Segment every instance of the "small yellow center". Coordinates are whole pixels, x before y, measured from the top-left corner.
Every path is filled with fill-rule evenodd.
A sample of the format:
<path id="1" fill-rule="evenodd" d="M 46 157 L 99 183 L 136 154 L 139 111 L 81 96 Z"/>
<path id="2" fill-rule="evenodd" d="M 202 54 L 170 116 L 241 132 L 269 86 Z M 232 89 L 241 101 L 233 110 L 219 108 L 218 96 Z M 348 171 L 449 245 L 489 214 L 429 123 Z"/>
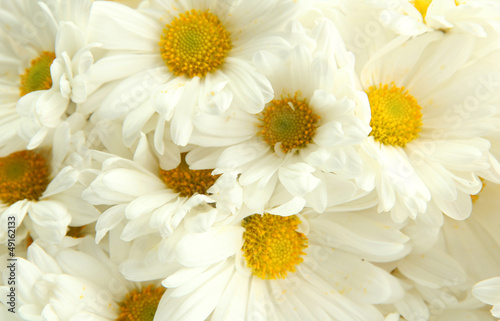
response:
<path id="1" fill-rule="evenodd" d="M 184 197 L 190 197 L 196 193 L 201 194 L 207 194 L 207 190 L 212 186 L 220 175 L 211 175 L 212 169 L 200 170 L 191 170 L 185 160 L 186 153 L 181 153 L 181 161 L 177 168 L 170 170 L 166 170 L 160 169 L 159 175 L 167 187 L 172 189 Z"/>
<path id="2" fill-rule="evenodd" d="M 0 200 L 5 203 L 10 205 L 20 200 L 38 200 L 42 195 L 49 183 L 49 169 L 46 163 L 46 159 L 42 156 L 32 151 L 25 150 L 25 151 L 16 152 L 0 159 Z"/>
<path id="3" fill-rule="evenodd" d="M 150 285 L 140 291 L 134 290 L 129 293 L 124 301 L 120 302 L 120 314 L 116 321 L 153 321 L 159 302 L 166 289 L 162 287 L 155 287 Z"/>
<path id="4" fill-rule="evenodd" d="M 177 76 L 186 75 L 191 78 L 196 76 L 203 77 L 209 72 L 216 70 L 221 66 L 232 47 L 230 35 L 218 18 L 218 17 L 208 11 L 202 12 L 194 9 L 181 14 L 172 20 L 170 24 L 167 24 L 164 29 L 159 43 L 162 57 L 171 72 Z"/>
<path id="5" fill-rule="evenodd" d="M 31 66 L 25 70 L 25 73 L 21 77 L 20 95 L 21 97 L 31 92 L 41 90 L 46 90 L 52 88 L 52 80 L 50 71 L 50 67 L 54 59 L 56 58 L 54 52 L 43 51 L 38 58 L 31 61 Z"/>
<path id="6" fill-rule="evenodd" d="M 409 94 L 404 87 L 397 87 L 393 84 L 390 86 L 386 85 L 374 86 L 370 87 L 367 93 L 369 99 L 371 110 L 371 119 L 370 126 L 373 128 L 370 134 L 375 140 L 387 145 L 405 147 L 406 144 L 417 138 L 422 126 L 422 117 L 421 108 L 414 97 Z"/>
<path id="7" fill-rule="evenodd" d="M 262 137 L 265 142 L 274 147 L 276 143 L 281 143 L 281 147 L 284 153 L 296 148 L 302 148 L 311 142 L 318 126 L 318 121 L 320 117 L 314 113 L 305 100 L 297 100 L 297 92 L 292 99 L 290 97 L 278 100 L 272 100 L 258 117 L 261 122 L 258 126 L 259 130 L 258 135 Z"/>
<path id="8" fill-rule="evenodd" d="M 305 255 L 304 249 L 307 248 L 308 239 L 305 235 L 297 231 L 298 226 L 301 222 L 297 216 L 288 216 L 286 217 L 264 213 L 264 215 L 256 214 L 246 217 L 242 224 L 245 229 L 243 236 L 244 244 L 242 248 L 247 265 L 252 270 L 253 274 L 263 279 L 268 279 L 285 278 L 288 272 L 295 272 L 296 266 L 303 262 L 302 255 Z"/>

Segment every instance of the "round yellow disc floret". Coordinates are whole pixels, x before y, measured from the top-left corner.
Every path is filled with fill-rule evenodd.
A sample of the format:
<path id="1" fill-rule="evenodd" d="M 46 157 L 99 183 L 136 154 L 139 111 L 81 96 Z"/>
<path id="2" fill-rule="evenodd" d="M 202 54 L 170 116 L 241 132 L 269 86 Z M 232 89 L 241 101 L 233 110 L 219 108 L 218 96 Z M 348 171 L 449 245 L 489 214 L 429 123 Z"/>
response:
<path id="1" fill-rule="evenodd" d="M 20 94 L 21 97 L 31 92 L 39 90 L 46 90 L 52 88 L 52 79 L 50 71 L 50 67 L 54 59 L 56 58 L 54 52 L 43 51 L 38 58 L 32 60 L 29 68 L 26 68 L 25 73 L 21 75 L 21 79 Z"/>
<path id="2" fill-rule="evenodd" d="M 166 186 L 180 194 L 180 196 L 189 197 L 196 193 L 201 194 L 207 194 L 207 190 L 212 186 L 220 175 L 212 175 L 212 169 L 198 170 L 191 170 L 185 160 L 186 153 L 181 153 L 181 161 L 177 168 L 169 170 L 160 169 L 159 175 Z"/>
<path id="3" fill-rule="evenodd" d="M 207 11 L 202 12 L 194 9 L 184 13 L 175 18 L 168 24 L 165 27 L 159 43 L 162 57 L 171 72 L 178 76 L 185 75 L 191 78 L 197 76 L 202 77 L 210 72 L 220 68 L 232 47 L 230 35 L 220 21 L 217 16 Z"/>
<path id="4" fill-rule="evenodd" d="M 262 137 L 265 142 L 274 147 L 276 143 L 281 143 L 281 147 L 284 153 L 293 149 L 302 148 L 312 142 L 315 133 L 318 126 L 318 121 L 321 117 L 314 113 L 305 100 L 297 100 L 297 92 L 293 98 L 286 98 L 277 100 L 273 100 L 268 104 L 259 117 L 260 121 L 258 135 Z"/>
<path id="5" fill-rule="evenodd" d="M 45 157 L 30 150 L 25 150 L 11 154 L 8 156 L 0 158 L 0 199 L 2 202 L 10 205 L 20 200 L 38 200 L 42 195 L 49 183 L 49 169 Z"/>
<path id="6" fill-rule="evenodd" d="M 162 287 L 155 287 L 150 285 L 140 291 L 136 290 L 131 291 L 127 296 L 126 299 L 119 304 L 120 308 L 120 314 L 116 321 L 153 321 L 159 302 L 166 289 Z"/>
<path id="7" fill-rule="evenodd" d="M 409 94 L 404 87 L 397 87 L 393 84 L 390 86 L 386 85 L 374 86 L 370 87 L 367 93 L 369 99 L 371 110 L 371 119 L 370 126 L 373 128 L 370 134 L 375 140 L 387 145 L 403 147 L 408 143 L 417 138 L 422 126 L 422 117 L 421 108 L 414 97 Z"/>
<path id="8" fill-rule="evenodd" d="M 304 249 L 307 248 L 308 239 L 305 235 L 297 231 L 298 226 L 301 222 L 297 216 L 288 216 L 286 217 L 264 213 L 264 215 L 256 214 L 246 217 L 243 222 L 243 226 L 245 229 L 243 236 L 244 244 L 242 248 L 247 265 L 252 271 L 253 274 L 263 279 L 268 279 L 285 278 L 288 272 L 295 272 L 297 266 L 303 262 Z"/>

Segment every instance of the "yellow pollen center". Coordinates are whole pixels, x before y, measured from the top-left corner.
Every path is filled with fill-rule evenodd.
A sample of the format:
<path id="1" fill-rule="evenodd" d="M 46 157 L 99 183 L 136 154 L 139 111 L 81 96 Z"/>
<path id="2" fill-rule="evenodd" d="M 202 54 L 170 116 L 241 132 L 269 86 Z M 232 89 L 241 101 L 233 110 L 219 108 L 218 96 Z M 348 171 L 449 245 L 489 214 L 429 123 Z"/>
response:
<path id="1" fill-rule="evenodd" d="M 38 200 L 42 195 L 49 183 L 49 169 L 46 163 L 46 159 L 42 156 L 32 151 L 25 150 L 25 151 L 16 152 L 5 157 L 0 158 L 0 200 L 5 203 L 10 205 L 20 200 Z"/>
<path id="2" fill-rule="evenodd" d="M 212 186 L 220 175 L 211 175 L 212 169 L 200 170 L 191 170 L 185 160 L 186 153 L 181 153 L 181 161 L 177 168 L 169 170 L 160 169 L 159 175 L 167 187 L 170 188 L 184 197 L 190 197 L 196 193 L 201 194 L 207 194 L 207 190 Z"/>
<path id="3" fill-rule="evenodd" d="M 422 117 L 421 108 L 414 97 L 409 94 L 404 87 L 397 87 L 393 84 L 390 87 L 387 85 L 373 86 L 367 91 L 371 109 L 371 119 L 370 126 L 373 128 L 370 134 L 375 140 L 387 145 L 405 147 L 406 144 L 417 138 L 422 126 Z"/>
<path id="4" fill-rule="evenodd" d="M 261 122 L 258 126 L 259 130 L 258 135 L 262 137 L 265 142 L 274 147 L 276 143 L 281 143 L 281 147 L 284 153 L 296 148 L 302 148 L 311 142 L 318 126 L 318 121 L 320 117 L 314 113 L 305 100 L 297 100 L 297 92 L 293 98 L 290 97 L 278 100 L 272 100 L 258 117 Z"/>
<path id="5" fill-rule="evenodd" d="M 295 272 L 296 266 L 303 262 L 302 255 L 305 255 L 304 249 L 307 248 L 308 239 L 305 235 L 297 231 L 298 226 L 301 222 L 297 216 L 288 216 L 286 217 L 264 213 L 264 215 L 256 214 L 246 217 L 243 222 L 243 227 L 246 229 L 243 235 L 244 243 L 242 249 L 248 267 L 252 270 L 253 274 L 263 279 L 268 279 L 285 278 L 288 272 Z"/>
<path id="6" fill-rule="evenodd" d="M 151 285 L 148 286 L 140 291 L 134 290 L 129 293 L 124 301 L 119 304 L 120 308 L 120 314 L 116 321 L 153 321 L 159 302 L 166 289 L 162 287 L 157 288 Z"/>
<path id="7" fill-rule="evenodd" d="M 41 90 L 46 90 L 52 88 L 52 80 L 50 71 L 50 67 L 54 59 L 56 58 L 54 52 L 43 51 L 38 58 L 31 61 L 31 66 L 25 69 L 25 73 L 21 77 L 20 95 L 21 97 L 31 92 Z"/>
<path id="8" fill-rule="evenodd" d="M 191 78 L 196 76 L 203 77 L 209 72 L 216 70 L 221 66 L 232 47 L 230 35 L 220 21 L 217 16 L 207 11 L 202 12 L 194 9 L 184 13 L 173 19 L 171 23 L 166 25 L 164 29 L 159 43 L 162 57 L 171 72 L 177 76 L 186 75 Z"/>

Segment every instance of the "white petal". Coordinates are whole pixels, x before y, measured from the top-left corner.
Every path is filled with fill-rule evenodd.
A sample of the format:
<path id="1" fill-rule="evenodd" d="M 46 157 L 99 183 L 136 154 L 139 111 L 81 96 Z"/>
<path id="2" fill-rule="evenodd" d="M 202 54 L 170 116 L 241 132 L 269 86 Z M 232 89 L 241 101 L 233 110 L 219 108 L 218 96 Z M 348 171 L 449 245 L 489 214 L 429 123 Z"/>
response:
<path id="1" fill-rule="evenodd" d="M 165 204 L 177 196 L 177 193 L 172 193 L 167 190 L 159 190 L 161 191 L 152 192 L 134 199 L 126 208 L 125 212 L 128 219 L 135 219 L 143 215 L 149 214 L 159 207 Z"/>
<path id="2" fill-rule="evenodd" d="M 125 210 L 126 204 L 121 204 L 123 205 L 118 205 L 110 208 L 102 213 L 99 218 L 96 224 L 96 243 L 100 242 L 107 232 L 115 227 L 124 219 L 125 215 Z"/>
<path id="3" fill-rule="evenodd" d="M 472 290 L 473 295 L 480 300 L 485 303 L 491 305 L 500 305 L 500 277 L 493 278 L 482 281 L 475 284 Z"/>
<path id="4" fill-rule="evenodd" d="M 234 254 L 241 249 L 243 242 L 242 235 L 244 231 L 244 227 L 216 227 L 205 233 L 189 234 L 184 237 L 179 243 L 176 250 L 176 256 L 179 262 L 184 265 L 190 267 L 207 266 L 221 261 Z"/>
<path id="5" fill-rule="evenodd" d="M 33 227 L 40 237 L 47 242 L 52 243 L 59 243 L 67 232 L 67 227 L 72 217 L 69 215 L 65 206 L 58 202 L 49 200 L 44 200 L 34 203 L 32 203 L 28 213 L 32 221 L 35 223 Z"/>
<path id="6" fill-rule="evenodd" d="M 124 49 L 135 50 L 139 49 L 144 52 L 154 52 L 158 50 L 158 43 L 161 32 L 161 23 L 157 23 L 140 12 L 121 4 L 110 2 L 96 2 L 93 6 L 90 25 L 91 26 L 90 37 L 93 41 L 104 43 L 103 48 L 110 49 Z"/>
<path id="7" fill-rule="evenodd" d="M 49 197 L 49 196 L 57 194 L 67 190 L 76 183 L 79 175 L 78 171 L 70 166 L 67 166 L 62 169 L 52 181 L 48 185 L 46 190 L 43 194 L 43 198 Z"/>
<path id="8" fill-rule="evenodd" d="M 113 205 L 119 203 L 131 201 L 136 197 L 160 190 L 164 190 L 164 185 L 158 178 L 147 175 L 134 170 L 124 169 L 116 169 L 99 175 L 89 187 L 82 194 L 82 198 L 83 198 L 92 204 L 106 204 Z"/>
<path id="9" fill-rule="evenodd" d="M 432 288 L 438 288 L 452 284 L 462 284 L 466 279 L 466 273 L 458 262 L 444 252 L 434 249 L 423 255 L 418 255 L 412 256 L 404 260 L 398 268 L 405 276 L 425 286 Z"/>
<path id="10" fill-rule="evenodd" d="M 291 166 L 283 167 L 279 169 L 278 174 L 280 181 L 283 185 L 292 195 L 302 197 L 316 188 L 320 182 L 318 178 L 312 175 L 311 171 L 314 170 L 310 166 L 304 163 L 298 163 Z"/>
<path id="11" fill-rule="evenodd" d="M 186 83 L 187 89 L 183 93 L 175 110 L 171 123 L 170 132 L 174 143 L 181 146 L 185 146 L 188 142 L 193 130 L 193 125 L 192 120 L 194 111 L 198 96 L 198 88 L 200 80 L 199 77 L 193 77 L 187 85 Z"/>

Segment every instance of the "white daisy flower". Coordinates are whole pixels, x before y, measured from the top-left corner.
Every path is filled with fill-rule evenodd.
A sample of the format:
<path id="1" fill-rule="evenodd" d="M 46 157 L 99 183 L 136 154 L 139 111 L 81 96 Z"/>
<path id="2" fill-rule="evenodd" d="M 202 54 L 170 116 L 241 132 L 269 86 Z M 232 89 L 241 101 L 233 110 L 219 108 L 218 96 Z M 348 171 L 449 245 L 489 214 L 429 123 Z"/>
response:
<path id="1" fill-rule="evenodd" d="M 383 259 L 385 255 L 401 257 L 406 254 L 404 243 L 407 239 L 389 219 L 373 219 L 373 212 L 369 215 L 349 213 L 321 214 L 310 211 L 296 215 L 286 216 L 263 214 L 247 215 L 252 212 L 244 209 L 231 224 L 215 224 L 205 232 L 189 231 L 190 227 L 185 224 L 186 231 L 177 241 L 173 248 L 164 247 L 183 267 L 162 282 L 169 290 L 161 300 L 155 320 L 248 320 L 256 318 L 278 320 L 384 320 L 383 316 L 372 304 L 393 303 L 402 297 L 403 290 L 391 275 L 363 259 L 364 255 Z M 383 227 L 387 222 L 390 233 Z M 331 229 L 340 232 L 331 234 Z"/>
<path id="2" fill-rule="evenodd" d="M 69 125 L 63 123 L 56 130 L 56 134 L 51 148 L 42 148 L 34 150 L 21 150 L 0 158 L 0 239 L 6 239 L 8 222 L 14 220 L 17 228 L 21 227 L 25 218 L 29 227 L 25 231 L 33 231 L 35 235 L 50 243 L 59 243 L 67 232 L 68 225 L 77 226 L 85 225 L 96 220 L 99 213 L 94 207 L 81 199 L 80 195 L 84 187 L 78 183 L 79 171 L 66 162 L 70 159 L 67 148 L 70 143 Z M 18 242 L 22 241 L 19 237 Z"/>
<path id="3" fill-rule="evenodd" d="M 91 49 L 98 45 L 87 41 L 87 25 L 92 4 L 92 0 L 76 1 L 65 0 L 49 1 L 35 1 L 27 0 L 15 1 L 3 0 L 0 4 L 2 50 L 1 63 L 6 76 L 0 85 L 5 106 L 5 129 L 12 133 L 1 137 L 0 145 L 5 145 L 16 131 L 21 138 L 29 142 L 26 148 L 31 149 L 38 147 L 46 138 L 49 142 L 56 126 L 66 118 L 77 128 L 84 122 L 89 113 L 80 109 L 77 104 L 85 101 L 90 92 L 89 75 L 93 60 Z"/>
<path id="4" fill-rule="evenodd" d="M 236 175 L 229 173 L 221 175 L 212 175 L 213 169 L 191 169 L 187 161 L 189 148 L 185 151 L 181 150 L 170 141 L 167 150 L 170 154 L 161 156 L 154 155 L 145 135 L 142 135 L 132 160 L 101 152 L 94 152 L 95 160 L 102 162 L 102 169 L 82 194 L 82 198 L 95 205 L 111 205 L 100 217 L 96 226 L 96 241 L 100 241 L 105 234 L 126 218 L 127 222 L 122 234 L 122 239 L 128 241 L 150 233 L 158 233 L 159 229 L 164 236 L 169 236 L 180 223 L 186 214 L 196 207 L 214 203 L 219 209 L 224 209 L 227 215 L 238 207 L 241 202 L 241 189 L 236 184 Z"/>
<path id="5" fill-rule="evenodd" d="M 210 147 L 208 154 L 217 159 L 217 168 L 238 170 L 241 174 L 239 181 L 246 189 L 248 206 L 258 211 L 263 209 L 278 184 L 282 184 L 290 195 L 289 201 L 297 205 L 296 213 L 302 209 L 306 202 L 320 212 L 328 206 L 348 201 L 356 192 L 356 186 L 349 179 L 361 174 L 361 160 L 356 148 L 367 136 L 370 131 L 368 102 L 365 93 L 355 90 L 354 57 L 343 48 L 342 40 L 332 23 L 324 19 L 310 32 L 316 43 L 313 51 L 303 45 L 298 45 L 283 58 L 262 51 L 254 57 L 255 64 L 270 80 L 275 93 L 274 98 L 260 114 L 252 114 L 235 107 L 220 115 L 199 113 L 194 120 L 197 131 L 192 135 L 191 142 L 198 145 Z M 343 189 L 343 193 L 331 192 Z M 302 26 L 295 25 L 296 30 Z"/>
<path id="6" fill-rule="evenodd" d="M 431 32 L 435 30 L 458 32 L 464 32 L 479 37 L 485 37 L 489 34 L 493 34 L 498 33 L 500 26 L 498 19 L 500 12 L 500 5 L 497 1 L 487 0 L 457 0 L 453 1 L 443 0 L 384 0 L 380 2 L 385 4 L 388 8 L 380 12 L 380 19 L 398 34 L 414 36 L 427 32 Z"/>
<path id="7" fill-rule="evenodd" d="M 224 1 L 155 0 L 142 2 L 137 11 L 113 2 L 95 2 L 91 22 L 93 30 L 92 39 L 101 43 L 110 52 L 97 64 L 103 69 L 95 71 L 104 82 L 119 79 L 125 80 L 103 100 L 96 116 L 100 119 L 115 119 L 125 116 L 123 135 L 128 146 L 138 137 L 141 130 L 152 116 L 159 138 L 164 129 L 166 120 L 171 122 L 170 132 L 174 142 L 182 146 L 187 144 L 193 128 L 192 117 L 200 111 L 219 114 L 227 109 L 232 102 L 253 113 L 259 112 L 272 97 L 272 89 L 267 79 L 252 66 L 252 58 L 255 53 L 263 49 L 280 51 L 289 46 L 279 33 L 283 28 L 284 23 L 299 13 L 303 5 L 290 0 L 256 1 Z M 163 148 L 155 144 L 161 155 Z"/>
<path id="8" fill-rule="evenodd" d="M 439 227 L 441 212 L 455 219 L 464 219 L 470 215 L 472 206 L 469 195 L 477 193 L 482 188 L 478 175 L 495 182 L 500 182 L 500 169 L 497 159 L 492 155 L 490 137 L 496 134 L 500 119 L 497 106 L 500 96 L 500 70 L 495 68 L 499 55 L 498 51 L 484 52 L 473 37 L 465 34 L 446 34 L 439 32 L 427 33 L 410 40 L 401 36 L 397 37 L 389 30 L 380 29 L 365 48 L 366 54 L 358 56 L 356 67 L 362 87 L 368 95 L 372 115 L 370 123 L 372 131 L 362 146 L 363 167 L 364 173 L 356 182 L 365 190 L 376 189 L 380 200 L 379 211 L 390 211 L 394 220 L 401 222 L 409 217 L 414 218 L 427 211 L 426 218 Z M 351 19 L 356 22 L 356 17 L 344 17 L 344 21 Z"/>
<path id="9" fill-rule="evenodd" d="M 111 260 L 105 252 L 95 244 L 92 238 L 87 237 L 80 247 L 74 249 L 49 246 L 36 242 L 29 247 L 27 259 L 17 258 L 18 275 L 17 290 L 17 300 L 18 308 L 16 312 L 22 319 L 32 321 L 44 319 L 54 321 L 78 320 L 121 321 L 148 321 L 153 320 L 158 303 L 165 290 L 158 282 L 136 283 L 125 280 L 118 270 L 115 262 Z M 3 299 L 8 290 L 7 286 L 1 286 L 0 291 Z"/>

